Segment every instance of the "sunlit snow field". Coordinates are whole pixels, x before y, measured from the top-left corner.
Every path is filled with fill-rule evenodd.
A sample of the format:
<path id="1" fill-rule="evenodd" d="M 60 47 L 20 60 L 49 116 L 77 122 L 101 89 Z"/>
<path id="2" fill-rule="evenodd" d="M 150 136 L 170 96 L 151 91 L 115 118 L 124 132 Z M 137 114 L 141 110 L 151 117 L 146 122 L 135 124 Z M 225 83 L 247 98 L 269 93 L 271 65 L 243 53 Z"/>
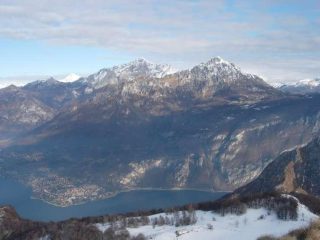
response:
<path id="1" fill-rule="evenodd" d="M 240 240 L 255 240 L 259 237 L 265 235 L 272 235 L 278 237 L 284 235 L 292 230 L 307 226 L 314 220 L 318 218 L 315 214 L 311 213 L 305 206 L 299 203 L 298 206 L 298 218 L 296 221 L 290 220 L 291 221 L 279 220 L 274 212 L 271 212 L 263 208 L 255 209 L 247 209 L 246 213 L 240 216 L 229 214 L 222 216 L 216 213 L 201 211 L 196 211 L 197 223 L 193 225 L 177 227 L 168 225 L 158 226 L 147 225 L 136 228 L 126 228 L 132 236 L 138 235 L 140 233 L 144 234 L 149 239 L 164 240 L 179 239 L 184 240 L 199 239 L 203 240 L 222 239 L 226 239 L 231 240 L 235 239 Z M 96 226 L 102 231 L 104 231 L 111 225 L 107 224 L 98 224 Z M 165 216 L 165 213 L 149 216 L 151 221 L 154 218 L 161 216 L 159 215 Z M 212 225 L 212 229 L 209 229 L 208 225 Z"/>

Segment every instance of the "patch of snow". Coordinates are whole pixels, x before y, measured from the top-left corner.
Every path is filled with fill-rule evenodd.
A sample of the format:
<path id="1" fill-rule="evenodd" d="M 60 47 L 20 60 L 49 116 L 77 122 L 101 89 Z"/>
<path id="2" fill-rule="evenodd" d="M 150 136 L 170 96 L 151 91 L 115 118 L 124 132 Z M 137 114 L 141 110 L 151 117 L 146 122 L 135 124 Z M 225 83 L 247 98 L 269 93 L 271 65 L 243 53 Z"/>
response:
<path id="1" fill-rule="evenodd" d="M 59 80 L 61 82 L 73 82 L 78 80 L 82 77 L 74 73 L 71 73 L 65 77 L 64 78 Z"/>
<path id="2" fill-rule="evenodd" d="M 247 209 L 246 213 L 241 216 L 230 214 L 223 216 L 219 214 L 205 211 L 196 211 L 197 223 L 193 225 L 183 226 L 177 227 L 169 225 L 157 226 L 147 225 L 135 228 L 128 228 L 128 230 L 133 237 L 140 233 L 144 234 L 149 239 L 164 240 L 177 239 L 184 240 L 199 239 L 204 240 L 219 239 L 254 240 L 263 235 L 272 235 L 276 237 L 282 236 L 295 229 L 306 227 L 314 220 L 318 219 L 318 216 L 310 212 L 306 206 L 298 202 L 298 217 L 296 221 L 292 220 L 287 221 L 278 219 L 275 213 L 264 208 L 254 209 Z M 111 225 L 105 224 L 96 224 L 97 228 L 102 231 L 104 231 Z M 161 216 L 166 217 L 164 213 L 149 216 L 150 219 Z"/>
<path id="3" fill-rule="evenodd" d="M 100 88 L 105 86 L 109 84 L 117 84 L 121 82 L 125 82 L 128 83 L 133 81 L 133 80 L 145 77 L 152 78 L 161 78 L 176 72 L 176 70 L 169 65 L 157 64 L 152 63 L 142 58 L 140 58 L 135 60 L 128 63 L 112 67 L 113 68 L 106 68 L 101 70 L 97 73 L 92 75 L 87 78 L 82 80 L 84 82 L 89 83 L 96 88 Z"/>
<path id="4" fill-rule="evenodd" d="M 98 228 L 99 231 L 104 232 L 111 226 L 109 223 L 98 223 L 94 225 Z"/>

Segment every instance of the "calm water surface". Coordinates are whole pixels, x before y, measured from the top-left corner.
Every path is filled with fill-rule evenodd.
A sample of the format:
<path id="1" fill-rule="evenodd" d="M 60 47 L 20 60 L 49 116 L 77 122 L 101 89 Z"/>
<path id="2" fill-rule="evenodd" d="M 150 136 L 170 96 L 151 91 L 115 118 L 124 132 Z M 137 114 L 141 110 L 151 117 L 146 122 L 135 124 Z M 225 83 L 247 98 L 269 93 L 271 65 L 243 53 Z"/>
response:
<path id="1" fill-rule="evenodd" d="M 157 208 L 165 208 L 182 205 L 189 203 L 193 203 L 218 199 L 226 193 L 220 192 L 210 192 L 191 190 L 135 190 L 133 191 L 120 193 L 114 197 L 108 199 L 93 201 L 79 205 L 67 207 L 57 207 L 39 200 L 31 198 L 32 193 L 30 188 L 28 188 L 21 184 L 10 180 L 0 179 L 0 205 L 6 205 L 8 204 L 14 206 L 16 210 L 21 217 L 34 220 L 49 221 L 53 221 L 64 220 L 73 217 L 97 216 L 106 214 L 130 212 L 140 210 L 145 210 Z"/>

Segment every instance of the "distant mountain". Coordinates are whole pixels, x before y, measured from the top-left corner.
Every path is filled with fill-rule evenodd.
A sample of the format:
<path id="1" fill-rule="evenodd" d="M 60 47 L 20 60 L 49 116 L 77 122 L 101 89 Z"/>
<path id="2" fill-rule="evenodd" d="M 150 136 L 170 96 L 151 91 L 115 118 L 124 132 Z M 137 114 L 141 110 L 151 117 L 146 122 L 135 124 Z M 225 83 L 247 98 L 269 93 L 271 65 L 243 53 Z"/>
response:
<path id="1" fill-rule="evenodd" d="M 63 82 L 73 82 L 78 80 L 82 77 L 81 76 L 74 73 L 71 73 L 58 81 Z"/>
<path id="2" fill-rule="evenodd" d="M 69 104 L 76 99 L 79 95 L 72 83 L 67 83 L 59 81 L 53 78 L 50 78 L 46 80 L 38 80 L 25 85 L 21 88 L 26 91 L 31 95 L 45 104 L 50 107 L 56 110 L 56 112 L 60 111 L 64 107 Z"/>
<path id="3" fill-rule="evenodd" d="M 309 194 L 315 196 L 320 197 L 320 186 L 319 182 L 320 174 L 320 137 L 317 137 L 304 146 L 295 147 L 295 149 L 284 152 L 267 166 L 257 179 L 245 186 L 237 190 L 235 193 L 240 195 L 255 194 L 261 192 L 269 192 L 276 191 L 289 193 L 294 192 Z"/>
<path id="4" fill-rule="evenodd" d="M 278 86 L 278 89 L 284 92 L 299 94 L 319 93 L 320 93 L 320 79 L 318 78 L 314 78 L 316 79 L 304 79 L 297 82 L 293 84 L 284 84 L 280 86 Z"/>
<path id="5" fill-rule="evenodd" d="M 0 119 L 0 149 L 2 144 L 7 145 L 10 138 L 17 136 L 22 131 L 27 131 L 37 126 L 46 121 L 51 119 L 54 115 L 54 110 L 50 107 L 45 104 L 34 97 L 27 90 L 11 85 L 5 88 L 0 89 L 0 110 L 1 114 Z"/>
<path id="6" fill-rule="evenodd" d="M 13 85 L 11 85 L 5 88 L 0 89 L 0 105 L 1 117 L 2 123 L 6 122 L 11 125 L 27 124 L 31 126 L 34 126 L 49 119 L 53 116 L 53 110 L 49 107 L 44 104 L 36 98 L 35 98 L 28 92 L 20 88 Z"/>
<path id="7" fill-rule="evenodd" d="M 36 88 L 40 89 L 49 87 L 57 85 L 61 84 L 60 83 L 60 82 L 52 77 L 49 78 L 45 80 L 37 80 L 27 84 L 23 87 L 26 89 L 32 89 Z"/>

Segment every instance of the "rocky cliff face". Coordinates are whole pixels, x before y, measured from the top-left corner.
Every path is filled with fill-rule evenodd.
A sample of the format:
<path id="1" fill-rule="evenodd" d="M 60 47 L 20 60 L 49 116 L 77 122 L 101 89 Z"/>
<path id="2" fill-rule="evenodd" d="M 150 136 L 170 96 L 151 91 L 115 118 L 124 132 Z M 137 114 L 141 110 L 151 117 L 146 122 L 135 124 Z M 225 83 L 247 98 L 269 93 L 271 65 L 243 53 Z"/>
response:
<path id="1" fill-rule="evenodd" d="M 320 186 L 319 182 L 320 164 L 320 139 L 318 136 L 306 145 L 298 147 L 292 150 L 284 152 L 272 162 L 268 165 L 258 178 L 252 182 L 236 191 L 236 194 L 254 194 L 258 192 L 269 192 L 273 191 L 286 192 L 295 192 L 309 194 L 320 197 Z"/>

